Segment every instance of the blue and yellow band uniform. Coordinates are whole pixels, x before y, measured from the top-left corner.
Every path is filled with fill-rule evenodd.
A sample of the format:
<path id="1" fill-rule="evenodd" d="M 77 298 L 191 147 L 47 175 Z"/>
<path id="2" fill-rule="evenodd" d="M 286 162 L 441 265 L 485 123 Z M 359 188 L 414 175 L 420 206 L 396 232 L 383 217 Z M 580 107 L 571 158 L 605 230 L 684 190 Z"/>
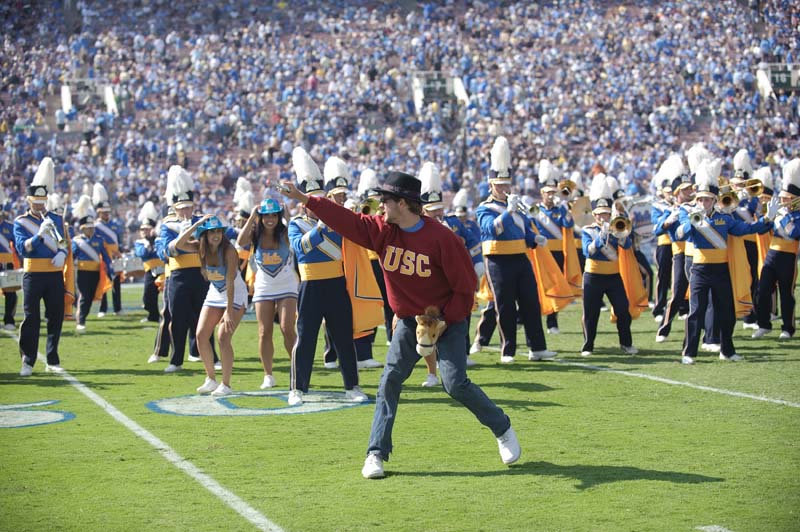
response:
<path id="1" fill-rule="evenodd" d="M 795 332 L 795 305 L 794 290 L 797 273 L 797 261 L 800 236 L 800 211 L 793 211 L 778 216 L 772 226 L 773 232 L 768 252 L 761 271 L 756 308 L 759 328 L 770 330 L 772 327 L 770 319 L 771 303 L 771 295 L 777 283 L 779 290 L 782 325 L 781 329 L 793 336 Z"/>
<path id="2" fill-rule="evenodd" d="M 668 296 L 672 278 L 672 242 L 666 229 L 662 225 L 671 212 L 672 206 L 664 200 L 660 200 L 653 203 L 651 207 L 651 218 L 654 234 L 657 238 L 657 244 L 655 254 L 655 259 L 657 267 L 656 290 L 654 307 L 652 312 L 653 316 L 664 316 L 667 307 Z"/>
<path id="3" fill-rule="evenodd" d="M 112 219 L 106 222 L 97 217 L 95 224 L 95 232 L 104 242 L 108 255 L 113 259 L 121 253 L 120 238 L 123 233 L 123 229 L 118 222 Z M 114 312 L 120 312 L 122 308 L 121 299 L 121 276 L 122 272 L 115 272 L 112 289 L 112 304 Z M 104 294 L 100 304 L 100 312 L 106 312 L 108 307 L 107 294 Z"/>
<path id="4" fill-rule="evenodd" d="M 629 309 L 629 303 L 620 273 L 618 248 L 629 249 L 632 245 L 630 234 L 621 240 L 610 234 L 604 234 L 597 222 L 583 227 L 582 241 L 584 254 L 586 258 L 583 286 L 583 320 L 584 343 L 581 351 L 588 352 L 593 351 L 602 304 L 603 295 L 607 296 L 617 319 L 616 323 L 620 346 L 632 346 L 631 325 L 632 318 Z"/>
<path id="5" fill-rule="evenodd" d="M 671 295 L 666 305 L 662 320 L 657 332 L 657 336 L 668 337 L 671 331 L 671 324 L 681 311 L 687 309 L 688 303 L 686 296 L 689 285 L 686 266 L 686 239 L 678 237 L 676 233 L 682 216 L 687 216 L 688 203 L 673 208 L 670 212 L 660 218 L 658 223 L 654 227 L 654 231 L 664 232 L 669 237 L 671 244 L 672 263 L 671 276 Z M 678 220 L 666 227 L 665 226 L 666 220 L 675 209 L 678 209 Z"/>
<path id="6" fill-rule="evenodd" d="M 342 236 L 321 223 L 302 214 L 291 219 L 288 225 L 288 238 L 298 263 L 300 278 L 298 297 L 297 342 L 295 346 L 292 361 L 291 389 L 308 392 L 319 331 L 323 318 L 331 342 L 338 357 L 345 388 L 349 390 L 358 384 L 358 379 L 355 348 L 353 340 L 353 327 L 352 304 L 347 291 L 342 258 Z"/>
<path id="7" fill-rule="evenodd" d="M 750 287 L 752 302 L 758 301 L 758 248 L 755 234 L 750 234 L 740 237 L 736 237 L 743 240 L 750 272 Z M 733 211 L 732 215 L 734 219 L 747 223 L 751 223 L 758 218 L 758 211 L 760 208 L 759 198 L 755 197 L 749 197 L 741 200 L 737 208 Z M 755 308 L 751 313 L 743 318 L 744 323 L 754 323 L 757 321 Z"/>
<path id="8" fill-rule="evenodd" d="M 13 224 L 3 218 L 0 222 L 0 271 L 15 269 L 15 263 L 18 259 L 15 255 L 14 245 Z M 3 289 L 4 300 L 5 300 L 3 320 L 3 325 L 15 325 L 15 316 L 18 299 L 17 294 L 15 289 Z M 4 208 L 4 205 L 0 205 L 0 208 Z"/>
<path id="9" fill-rule="evenodd" d="M 552 255 L 562 272 L 564 271 L 564 265 L 565 259 L 563 250 L 564 248 L 563 237 L 564 233 L 563 229 L 570 229 L 574 228 L 574 221 L 565 204 L 558 205 L 554 205 L 552 209 L 547 208 L 543 203 L 539 203 L 539 213 L 532 218 L 540 234 L 547 238 L 547 246 Z M 558 327 L 558 313 L 554 312 L 546 316 L 546 325 L 548 329 Z"/>
<path id="10" fill-rule="evenodd" d="M 721 353 L 725 358 L 736 354 L 732 338 L 736 319 L 730 272 L 728 264 L 728 235 L 741 236 L 762 231 L 769 226 L 761 220 L 749 224 L 735 219 L 729 215 L 713 210 L 710 215 L 706 215 L 698 226 L 693 225 L 687 212 L 682 210 L 676 235 L 680 239 L 690 238 L 695 248 L 690 279 L 690 310 L 686 325 L 686 336 L 683 357 L 696 358 L 702 329 L 710 296 L 715 309 L 715 321 L 719 328 Z"/>
<path id="11" fill-rule="evenodd" d="M 15 247 L 23 262 L 23 300 L 24 318 L 20 328 L 20 352 L 28 365 L 33 366 L 36 360 L 38 351 L 41 319 L 40 312 L 40 302 L 44 300 L 47 331 L 46 359 L 48 365 L 60 365 L 58 348 L 64 318 L 65 294 L 63 267 L 55 266 L 52 261 L 57 254 L 67 254 L 66 250 L 58 245 L 49 235 L 39 236 L 38 231 L 43 219 L 29 212 L 15 219 L 13 230 Z M 55 213 L 48 212 L 43 216 L 50 219 L 62 238 L 66 238 L 63 219 Z"/>
<path id="12" fill-rule="evenodd" d="M 84 234 L 80 233 L 72 241 L 73 257 L 77 264 L 77 283 L 80 295 L 78 306 L 79 310 L 78 319 L 78 324 L 85 325 L 86 319 L 90 311 L 97 290 L 98 284 L 102 282 L 101 275 L 101 261 L 108 276 L 113 279 L 114 275 L 110 257 L 106 250 L 105 242 L 95 230 L 91 238 L 87 238 Z"/>
<path id="13" fill-rule="evenodd" d="M 142 260 L 145 273 L 144 276 L 143 305 L 148 314 L 147 321 L 159 322 L 158 296 L 158 288 L 156 284 L 156 278 L 164 273 L 164 263 L 157 253 L 155 246 L 155 239 L 143 238 L 134 241 L 134 255 Z"/>
<path id="14" fill-rule="evenodd" d="M 486 276 L 494 297 L 500 331 L 502 348 L 501 356 L 512 357 L 516 354 L 517 305 L 526 335 L 526 340 L 531 351 L 542 351 L 547 349 L 541 321 L 541 309 L 538 295 L 537 282 L 534 275 L 532 265 L 527 254 L 527 249 L 536 247 L 535 238 L 536 234 L 528 217 L 520 212 L 509 212 L 507 203 L 492 196 L 480 204 L 475 213 L 481 232 L 482 250 L 486 267 Z"/>

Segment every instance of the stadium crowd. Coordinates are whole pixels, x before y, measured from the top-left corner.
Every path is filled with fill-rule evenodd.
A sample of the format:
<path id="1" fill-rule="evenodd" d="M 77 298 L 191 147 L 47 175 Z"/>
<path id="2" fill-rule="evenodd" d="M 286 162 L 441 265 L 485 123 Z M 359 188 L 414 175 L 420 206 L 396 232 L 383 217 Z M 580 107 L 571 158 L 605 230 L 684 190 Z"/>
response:
<path id="1" fill-rule="evenodd" d="M 468 187 L 472 204 L 486 196 L 487 148 L 499 133 L 509 137 L 514 155 L 516 186 L 527 195 L 537 194 L 536 165 L 545 156 L 561 169 L 586 180 L 597 162 L 632 191 L 650 192 L 650 178 L 669 153 L 701 140 L 729 166 L 737 149 L 748 148 L 754 161 L 779 165 L 798 149 L 800 114 L 797 94 L 778 94 L 777 100 L 765 101 L 756 88 L 755 71 L 760 62 L 797 62 L 799 8 L 789 1 L 735 2 L 658 2 L 635 4 L 583 0 L 545 3 L 513 2 L 465 2 L 427 3 L 411 13 L 378 2 L 275 2 L 260 6 L 246 0 L 197 4 L 183 0 L 105 2 L 77 1 L 81 31 L 65 35 L 62 3 L 6 3 L 1 8 L 4 27 L 0 121 L 2 182 L 17 214 L 25 210 L 25 189 L 43 156 L 53 156 L 66 210 L 87 183 L 104 182 L 117 215 L 129 229 L 135 229 L 138 209 L 149 199 L 161 207 L 166 170 L 172 164 L 181 164 L 197 177 L 200 212 L 232 213 L 231 190 L 237 178 L 244 175 L 260 188 L 265 180 L 291 176 L 290 153 L 295 146 L 304 146 L 317 161 L 336 153 L 347 161 L 355 174 L 367 166 L 382 174 L 393 169 L 417 170 L 427 160 L 443 168 L 445 191 Z M 436 70 L 463 79 L 470 105 L 430 104 L 417 114 L 410 89 L 412 74 L 418 70 Z M 99 100 L 64 114 L 58 96 L 63 81 L 87 78 L 112 84 L 120 114 L 110 114 Z"/>

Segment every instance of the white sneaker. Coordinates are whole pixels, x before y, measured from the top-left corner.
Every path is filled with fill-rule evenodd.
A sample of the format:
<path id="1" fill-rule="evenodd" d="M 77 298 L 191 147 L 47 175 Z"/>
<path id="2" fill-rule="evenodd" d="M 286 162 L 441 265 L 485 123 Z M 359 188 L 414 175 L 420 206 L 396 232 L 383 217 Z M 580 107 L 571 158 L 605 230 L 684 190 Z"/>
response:
<path id="1" fill-rule="evenodd" d="M 475 354 L 481 352 L 482 348 L 481 344 L 478 342 L 474 342 L 470 348 L 469 353 L 470 355 Z"/>
<path id="2" fill-rule="evenodd" d="M 782 331 L 779 336 L 779 339 L 783 340 L 792 338 L 792 335 L 787 331 Z"/>
<path id="3" fill-rule="evenodd" d="M 220 383 L 215 390 L 211 391 L 211 396 L 218 397 L 226 396 L 232 394 L 233 390 L 228 386 L 223 383 Z"/>
<path id="4" fill-rule="evenodd" d="M 468 356 L 466 358 L 466 366 L 468 367 L 472 367 L 477 365 L 477 362 L 472 359 Z"/>
<path id="5" fill-rule="evenodd" d="M 655 342 L 658 343 L 662 343 L 666 341 L 667 339 L 667 337 L 662 335 L 657 335 L 655 339 Z"/>
<path id="6" fill-rule="evenodd" d="M 324 368 L 326 369 L 333 370 L 338 368 L 338 362 L 334 362 L 336 361 L 332 362 L 325 362 L 324 364 Z"/>
<path id="7" fill-rule="evenodd" d="M 588 357 L 592 355 L 592 351 L 585 350 L 580 353 L 580 355 L 583 357 Z"/>
<path id="8" fill-rule="evenodd" d="M 705 343 L 701 344 L 701 350 L 702 350 L 706 352 L 720 352 L 721 348 L 721 344 L 708 344 Z"/>
<path id="9" fill-rule="evenodd" d="M 719 355 L 719 359 L 725 361 L 735 362 L 745 360 L 740 355 L 736 354 L 730 355 L 732 356 L 727 357 L 720 353 Z"/>
<path id="10" fill-rule="evenodd" d="M 435 387 L 439 385 L 440 383 L 438 376 L 433 374 L 428 374 L 425 380 L 421 384 L 422 387 Z"/>
<path id="11" fill-rule="evenodd" d="M 345 394 L 345 398 L 350 401 L 355 402 L 365 402 L 369 400 L 368 396 L 361 390 L 359 386 L 354 386 L 351 390 L 346 390 Z"/>
<path id="12" fill-rule="evenodd" d="M 265 375 L 263 381 L 264 382 L 260 385 L 260 389 L 265 389 L 274 387 L 276 384 L 274 377 L 271 375 Z"/>
<path id="13" fill-rule="evenodd" d="M 192 362 L 198 362 L 202 361 L 201 357 L 192 356 L 190 353 L 186 358 L 187 361 Z"/>
<path id="14" fill-rule="evenodd" d="M 748 329 L 757 330 L 758 328 L 758 324 L 756 323 L 743 323 L 743 329 Z"/>
<path id="15" fill-rule="evenodd" d="M 544 349 L 546 350 L 532 351 L 529 350 L 528 355 L 528 359 L 532 361 L 551 360 L 558 354 L 553 351 L 548 350 Z"/>
<path id="16" fill-rule="evenodd" d="M 521 454 L 521 448 L 517 437 L 512 427 L 510 427 L 504 434 L 497 438 L 498 445 L 501 458 L 504 464 L 510 465 L 517 461 Z"/>
<path id="17" fill-rule="evenodd" d="M 203 385 L 197 388 L 197 392 L 201 394 L 207 394 L 213 392 L 219 385 L 215 379 L 211 379 L 210 377 L 206 377 L 204 381 Z"/>
<path id="18" fill-rule="evenodd" d="M 86 326 L 81 324 L 77 324 L 76 327 L 76 332 L 78 333 L 82 333 L 86 331 Z"/>
<path id="19" fill-rule="evenodd" d="M 16 330 L 16 326 L 12 324 L 6 324 L 5 323 L 4 328 L 6 331 L 14 331 Z"/>
<path id="20" fill-rule="evenodd" d="M 383 459 L 377 454 L 370 454 L 366 457 L 362 471 L 362 476 L 366 479 L 374 479 L 383 478 L 385 475 L 383 464 Z"/>
<path id="21" fill-rule="evenodd" d="M 31 376 L 33 371 L 33 367 L 22 361 L 20 372 L 20 376 L 25 377 Z"/>
<path id="22" fill-rule="evenodd" d="M 106 315 L 106 313 L 104 312 L 98 312 L 97 317 L 100 318 L 104 318 Z"/>
<path id="23" fill-rule="evenodd" d="M 656 315 L 658 316 L 654 316 L 654 321 L 657 323 L 661 323 L 663 320 L 663 316 L 661 315 Z"/>
<path id="24" fill-rule="evenodd" d="M 147 317 L 140 319 L 140 321 L 139 322 L 143 324 L 148 322 L 149 321 Z"/>
<path id="25" fill-rule="evenodd" d="M 762 337 L 766 335 L 772 331 L 769 329 L 759 328 L 752 334 L 751 338 L 757 339 Z"/>
<path id="26" fill-rule="evenodd" d="M 169 364 L 164 370 L 165 373 L 173 373 L 178 372 L 182 370 L 182 366 L 179 365 Z"/>
<path id="27" fill-rule="evenodd" d="M 630 355 L 634 355 L 638 354 L 638 349 L 634 346 L 633 345 L 629 346 L 625 346 L 621 345 L 620 347 L 625 354 Z"/>
<path id="28" fill-rule="evenodd" d="M 303 392 L 299 390 L 295 389 L 296 390 L 290 390 L 287 401 L 290 406 L 297 406 L 303 404 Z"/>
<path id="29" fill-rule="evenodd" d="M 681 360 L 681 364 L 688 365 L 692 365 L 695 363 L 693 358 L 686 356 L 682 356 Z"/>
<path id="30" fill-rule="evenodd" d="M 222 370 L 222 366 L 221 361 L 216 361 L 218 362 L 214 363 L 214 369 L 218 371 L 220 371 Z"/>
<path id="31" fill-rule="evenodd" d="M 154 353 L 155 354 L 151 354 L 147 361 L 148 364 L 156 363 L 160 361 L 162 359 L 158 355 Z"/>
<path id="32" fill-rule="evenodd" d="M 65 373 L 65 370 L 59 365 L 52 365 L 46 364 L 45 366 L 45 370 L 46 372 L 59 373 Z"/>
<path id="33" fill-rule="evenodd" d="M 686 314 L 680 314 L 678 317 L 679 320 L 681 321 L 685 321 L 688 317 L 688 313 Z"/>
<path id="34" fill-rule="evenodd" d="M 370 358 L 362 361 L 357 361 L 357 369 L 371 369 L 384 367 L 382 363 L 374 359 Z"/>
<path id="35" fill-rule="evenodd" d="M 510 364 L 514 362 L 514 357 L 512 356 L 501 356 L 500 361 L 501 364 Z"/>
<path id="36" fill-rule="evenodd" d="M 547 329 L 548 334 L 551 334 L 556 335 L 560 334 L 560 331 L 558 327 L 551 327 Z"/>

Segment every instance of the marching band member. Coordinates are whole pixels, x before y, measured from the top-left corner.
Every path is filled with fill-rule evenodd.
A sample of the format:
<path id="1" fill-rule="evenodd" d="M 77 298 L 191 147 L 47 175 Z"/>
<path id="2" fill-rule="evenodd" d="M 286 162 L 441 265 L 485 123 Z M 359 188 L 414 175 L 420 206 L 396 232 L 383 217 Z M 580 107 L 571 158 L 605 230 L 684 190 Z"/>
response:
<path id="1" fill-rule="evenodd" d="M 542 159 L 539 164 L 538 173 L 542 200 L 539 206 L 538 214 L 532 217 L 535 224 L 540 234 L 547 238 L 547 247 L 561 271 L 565 273 L 565 253 L 572 253 L 577 261 L 577 255 L 571 237 L 573 233 L 574 222 L 569 211 L 564 203 L 556 204 L 556 198 L 562 187 L 559 186 L 559 172 L 548 160 Z M 547 333 L 552 334 L 559 334 L 558 321 L 558 313 L 554 312 L 546 316 Z M 574 189 L 574 183 L 572 189 L 568 189 L 567 198 Z"/>
<path id="2" fill-rule="evenodd" d="M 41 322 L 40 303 L 44 299 L 47 324 L 46 371 L 60 373 L 64 371 L 60 364 L 58 348 L 64 318 L 65 298 L 65 275 L 72 275 L 72 270 L 68 267 L 69 251 L 66 229 L 62 217 L 46 211 L 47 193 L 54 189 L 54 167 L 52 159 L 45 157 L 40 164 L 28 190 L 29 211 L 15 219 L 13 231 L 15 248 L 23 259 L 23 302 L 24 318 L 20 328 L 21 376 L 31 376 L 37 357 Z"/>
<path id="3" fill-rule="evenodd" d="M 244 177 L 239 177 L 237 180 L 233 198 L 233 202 L 235 207 L 236 213 L 234 217 L 234 222 L 237 233 L 243 227 L 250 217 L 254 206 L 254 196 L 252 190 L 252 186 L 249 180 Z"/>
<path id="4" fill-rule="evenodd" d="M 772 238 L 759 281 L 758 300 L 756 307 L 758 318 L 758 329 L 753 333 L 752 338 L 759 338 L 769 333 L 772 327 L 770 317 L 771 295 L 777 283 L 779 288 L 782 328 L 779 339 L 791 339 L 795 332 L 795 307 L 794 288 L 796 276 L 798 245 L 800 238 L 800 159 L 796 158 L 784 165 L 782 187 L 779 197 L 781 207 L 774 222 Z"/>
<path id="5" fill-rule="evenodd" d="M 424 214 L 443 224 L 460 238 L 468 251 L 475 246 L 480 246 L 480 240 L 474 242 L 473 237 L 453 214 L 445 216 L 442 200 L 442 186 L 439 171 L 435 164 L 431 162 L 425 162 L 420 170 L 419 179 L 421 183 L 420 197 Z M 422 384 L 423 387 L 433 387 L 440 384 L 436 368 L 436 356 L 434 352 L 424 357 L 428 372 L 425 380 Z M 483 273 L 483 262 L 475 263 L 473 257 L 473 266 L 478 277 Z M 467 356 L 467 367 L 476 364 Z M 470 343 L 468 334 L 465 338 L 465 346 L 469 347 Z M 469 325 L 470 317 L 467 317 L 467 331 L 469 331 Z"/>
<path id="6" fill-rule="evenodd" d="M 665 162 L 670 161 L 671 170 L 669 170 L 670 175 L 677 174 L 672 181 L 671 188 L 674 201 L 670 212 L 660 223 L 659 230 L 665 230 L 669 236 L 672 243 L 672 276 L 671 296 L 669 300 L 655 339 L 657 343 L 665 342 L 671 331 L 672 321 L 689 305 L 686 297 L 689 284 L 686 266 L 687 254 L 686 249 L 687 245 L 685 239 L 678 238 L 676 233 L 681 215 L 686 213 L 690 207 L 694 196 L 693 183 L 679 155 L 673 154 Z"/>
<path id="7" fill-rule="evenodd" d="M 750 194 L 751 187 L 754 183 L 752 178 L 754 172 L 749 154 L 746 149 L 741 149 L 735 154 L 733 162 L 734 174 L 730 181 L 733 188 L 739 195 L 739 204 L 732 214 L 734 218 L 749 224 L 757 218 L 760 205 L 758 194 Z M 758 252 L 755 233 L 742 236 L 747 257 L 747 262 L 749 266 L 751 295 L 753 303 L 757 301 L 758 277 Z M 758 329 L 755 308 L 748 315 L 743 318 L 743 329 Z"/>
<path id="8" fill-rule="evenodd" d="M 91 198 L 83 194 L 72 208 L 74 216 L 78 222 L 80 232 L 72 241 L 73 256 L 77 262 L 77 282 L 80 296 L 78 305 L 79 309 L 76 330 L 79 334 L 86 330 L 86 319 L 91 309 L 92 301 L 101 299 L 102 295 L 111 288 L 114 275 L 110 257 L 106 251 L 105 242 L 95 231 L 94 216 Z"/>
<path id="9" fill-rule="evenodd" d="M 297 318 L 298 278 L 295 268 L 295 258 L 288 239 L 287 228 L 283 217 L 284 207 L 275 199 L 266 198 L 253 210 L 247 222 L 240 232 L 237 241 L 237 247 L 249 251 L 255 271 L 253 298 L 259 329 L 259 354 L 264 372 L 264 377 L 260 389 L 274 388 L 273 366 L 274 354 L 273 329 L 276 314 L 278 318 L 286 352 L 291 354 L 296 341 L 295 323 Z"/>
<path id="10" fill-rule="evenodd" d="M 143 206 L 138 216 L 140 224 L 139 232 L 140 238 L 134 242 L 134 255 L 142 260 L 145 273 L 143 277 L 144 283 L 143 296 L 142 300 L 144 308 L 148 315 L 142 322 L 153 322 L 158 323 L 160 319 L 158 301 L 158 287 L 155 280 L 164 273 L 164 263 L 158 256 L 155 243 L 157 222 L 159 217 L 154 204 L 149 200 Z"/>
<path id="11" fill-rule="evenodd" d="M 179 249 L 175 246 L 175 242 L 181 232 L 198 221 L 199 217 L 193 215 L 194 202 L 193 181 L 189 174 L 180 166 L 174 165 L 168 170 L 167 192 L 175 212 L 176 218 L 162 221 L 159 238 L 157 242 L 161 255 L 168 258 L 170 273 L 166 296 L 168 300 L 171 317 L 170 329 L 172 349 L 170 364 L 165 368 L 164 373 L 174 373 L 182 370 L 184 360 L 187 334 L 190 338 L 190 356 L 201 358 L 197 350 L 195 332 L 209 285 L 202 271 L 199 252 Z"/>
<path id="12" fill-rule="evenodd" d="M 686 325 L 686 337 L 681 360 L 681 364 L 694 364 L 710 296 L 713 301 L 720 335 L 720 359 L 730 361 L 743 360 L 735 351 L 732 336 L 736 319 L 729 261 L 734 260 L 729 248 L 728 234 L 738 236 L 755 233 L 768 227 L 762 220 L 748 224 L 714 209 L 719 191 L 718 178 L 721 160 L 702 160 L 695 173 L 697 208 L 689 213 L 682 212 L 676 234 L 678 238 L 691 238 L 695 249 L 690 279 L 690 311 Z M 774 218 L 778 205 L 773 203 L 767 215 L 769 219 Z"/>
<path id="13" fill-rule="evenodd" d="M 306 210 L 305 214 L 294 217 L 288 225 L 288 236 L 299 265 L 301 283 L 299 289 L 297 331 L 298 337 L 292 357 L 291 382 L 288 403 L 293 406 L 303 404 L 303 395 L 309 388 L 319 329 L 324 319 L 339 360 L 347 399 L 361 403 L 368 399 L 359 386 L 355 349 L 353 341 L 353 321 L 352 304 L 347 291 L 342 260 L 342 237 L 322 222 L 310 211 Z M 306 151 L 297 146 L 292 152 L 292 161 L 300 189 L 306 195 L 324 196 L 322 177 L 317 166 Z"/>
<path id="14" fill-rule="evenodd" d="M 357 191 L 358 198 L 361 203 L 359 213 L 370 215 L 381 214 L 380 209 L 380 196 L 376 190 L 379 185 L 378 179 L 374 170 L 367 168 L 362 171 L 360 175 Z M 385 331 L 387 339 L 387 342 L 391 342 L 394 313 L 389 304 L 382 270 L 380 264 L 380 258 L 375 251 L 367 250 L 371 263 L 373 272 L 384 302 L 383 309 Z"/>
<path id="15" fill-rule="evenodd" d="M 652 313 L 656 322 L 661 324 L 667 306 L 669 290 L 671 283 L 672 261 L 672 243 L 668 233 L 662 224 L 670 214 L 673 207 L 672 202 L 671 186 L 674 176 L 668 175 L 664 172 L 663 162 L 654 179 L 657 189 L 658 200 L 651 205 L 651 219 L 654 234 L 657 238 L 655 257 L 657 269 L 655 302 Z"/>
<path id="16" fill-rule="evenodd" d="M 620 346 L 624 353 L 633 355 L 639 352 L 633 345 L 630 326 L 632 319 L 629 307 L 629 302 L 620 272 L 620 252 L 631 249 L 632 243 L 629 229 L 620 231 L 609 225 L 614 205 L 612 179 L 601 173 L 594 176 L 590 191 L 590 197 L 595 223 L 584 227 L 582 235 L 583 251 L 586 258 L 586 266 L 583 283 L 583 323 L 584 341 L 581 352 L 581 356 L 590 356 L 594 349 L 594 343 L 604 295 L 608 297 L 615 315 Z"/>
<path id="17" fill-rule="evenodd" d="M 217 216 L 205 215 L 183 231 L 170 246 L 173 250 L 198 254 L 203 277 L 208 280 L 209 284 L 197 322 L 196 341 L 206 374 L 204 382 L 196 391 L 202 394 L 209 393 L 213 396 L 225 396 L 232 393 L 231 378 L 234 355 L 232 344 L 232 337 L 241 319 L 247 304 L 247 288 L 239 272 L 239 261 L 238 254 L 226 235 L 226 227 Z M 212 349 L 211 337 L 216 328 L 220 349 L 223 377 L 222 382 L 218 383 L 216 379 L 215 355 Z"/>
<path id="18" fill-rule="evenodd" d="M 486 275 L 495 300 L 500 328 L 502 348 L 501 363 L 513 363 L 516 349 L 517 304 L 523 324 L 529 349 L 528 358 L 534 360 L 552 359 L 557 353 L 548 350 L 541 322 L 540 306 L 537 290 L 537 284 L 527 252 L 528 247 L 534 248 L 538 245 L 546 245 L 546 238 L 533 232 L 526 215 L 520 212 L 521 201 L 518 195 L 511 194 L 510 161 L 510 149 L 505 137 L 498 137 L 491 151 L 491 167 L 489 178 L 491 196 L 476 209 L 476 217 L 481 230 L 482 248 L 486 266 Z"/>
<path id="19" fill-rule="evenodd" d="M 114 260 L 121 257 L 120 237 L 122 230 L 118 223 L 111 219 L 111 207 L 105 187 L 100 183 L 95 183 L 93 188 L 92 199 L 97 217 L 95 225 L 95 230 L 104 242 L 109 256 Z M 118 315 L 122 312 L 121 299 L 121 281 L 122 271 L 116 272 L 113 280 L 112 297 L 114 314 Z M 108 309 L 107 296 L 104 292 L 97 317 L 104 317 Z"/>
<path id="20" fill-rule="evenodd" d="M 7 220 L 9 205 L 4 191 L 0 187 L 0 271 L 10 271 L 19 269 L 19 259 L 14 247 L 13 224 Z M 19 288 L 3 288 L 3 292 L 5 303 L 3 321 L 5 330 L 12 331 L 16 329 L 15 324 L 15 315 L 18 298 L 16 293 Z"/>
<path id="21" fill-rule="evenodd" d="M 169 356 L 171 345 L 171 316 L 169 300 L 169 282 L 171 275 L 169 264 L 169 258 L 166 254 L 166 247 L 162 245 L 162 240 L 160 228 L 163 223 L 180 223 L 172 204 L 172 194 L 168 189 L 165 193 L 165 200 L 168 206 L 167 215 L 162 220 L 155 231 L 157 235 L 154 241 L 155 252 L 158 258 L 162 261 L 164 273 L 156 278 L 156 284 L 160 283 L 160 289 L 162 293 L 162 302 L 159 325 L 154 343 L 153 352 L 148 359 L 147 363 L 156 363 Z"/>

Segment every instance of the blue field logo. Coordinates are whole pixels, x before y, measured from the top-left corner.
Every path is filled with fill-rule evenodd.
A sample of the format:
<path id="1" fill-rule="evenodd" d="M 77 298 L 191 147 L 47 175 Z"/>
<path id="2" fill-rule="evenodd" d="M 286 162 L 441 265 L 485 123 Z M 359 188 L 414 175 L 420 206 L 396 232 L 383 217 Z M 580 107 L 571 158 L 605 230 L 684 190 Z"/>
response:
<path id="1" fill-rule="evenodd" d="M 289 391 L 272 390 L 274 391 L 236 393 L 220 398 L 204 395 L 194 395 L 163 399 L 146 403 L 147 408 L 157 413 L 187 416 L 256 416 L 306 414 L 325 412 L 355 407 L 371 403 L 367 402 L 357 403 L 346 399 L 344 392 L 332 392 L 316 391 L 303 394 L 303 404 L 296 406 L 283 405 L 259 407 L 253 405 L 253 398 L 276 399 L 286 404 Z M 246 398 L 248 406 L 237 405 L 237 398 Z M 270 400 L 265 402 L 275 403 Z"/>
<path id="2" fill-rule="evenodd" d="M 20 404 L 0 405 L 0 428 L 20 428 L 61 422 L 71 420 L 76 416 L 70 412 L 52 410 L 38 410 L 33 408 L 48 406 L 58 403 L 60 401 L 54 400 Z"/>

